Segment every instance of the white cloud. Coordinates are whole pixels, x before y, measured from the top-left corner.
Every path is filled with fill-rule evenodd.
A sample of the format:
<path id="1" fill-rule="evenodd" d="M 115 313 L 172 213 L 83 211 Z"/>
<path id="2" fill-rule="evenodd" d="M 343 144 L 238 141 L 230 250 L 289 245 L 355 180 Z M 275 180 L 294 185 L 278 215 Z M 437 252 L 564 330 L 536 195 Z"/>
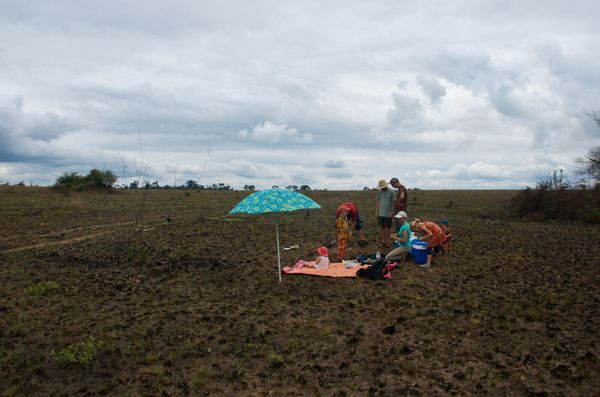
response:
<path id="1" fill-rule="evenodd" d="M 302 133 L 297 129 L 288 127 L 287 124 L 276 124 L 266 120 L 264 123 L 255 125 L 251 130 L 245 129 L 239 131 L 238 134 L 240 138 L 245 139 L 247 138 L 264 143 L 270 144 L 282 142 L 282 141 L 291 142 L 310 143 L 313 139 L 312 133 L 306 132 Z"/>

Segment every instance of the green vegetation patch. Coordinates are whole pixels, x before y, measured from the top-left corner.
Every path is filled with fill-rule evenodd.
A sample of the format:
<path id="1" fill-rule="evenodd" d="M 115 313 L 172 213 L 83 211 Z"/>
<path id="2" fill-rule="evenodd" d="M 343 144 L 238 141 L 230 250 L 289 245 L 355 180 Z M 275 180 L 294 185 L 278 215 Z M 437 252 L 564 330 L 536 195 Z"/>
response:
<path id="1" fill-rule="evenodd" d="M 51 358 L 60 364 L 65 366 L 80 365 L 89 365 L 94 361 L 99 350 L 103 345 L 103 343 L 90 336 L 87 341 L 81 342 L 78 343 L 57 351 L 53 350 L 51 352 Z"/>
<path id="2" fill-rule="evenodd" d="M 28 286 L 24 291 L 31 296 L 42 296 L 47 294 L 51 291 L 55 290 L 60 289 L 60 284 L 54 281 L 45 281 L 47 282 L 42 282 L 35 285 Z"/>

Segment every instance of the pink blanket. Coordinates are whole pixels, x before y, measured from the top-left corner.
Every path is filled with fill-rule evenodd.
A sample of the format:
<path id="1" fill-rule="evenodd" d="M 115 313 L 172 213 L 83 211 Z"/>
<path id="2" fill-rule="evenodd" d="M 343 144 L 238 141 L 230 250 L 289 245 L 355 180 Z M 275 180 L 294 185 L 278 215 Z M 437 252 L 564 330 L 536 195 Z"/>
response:
<path id="1" fill-rule="evenodd" d="M 368 267 L 366 265 L 358 266 L 351 268 L 347 269 L 343 263 L 330 263 L 327 269 L 318 269 L 303 267 L 299 267 L 303 263 L 307 263 L 304 261 L 300 261 L 293 267 L 284 267 L 282 270 L 283 273 L 288 274 L 300 274 L 318 276 L 339 278 L 337 277 L 356 277 L 356 273 L 359 269 Z"/>

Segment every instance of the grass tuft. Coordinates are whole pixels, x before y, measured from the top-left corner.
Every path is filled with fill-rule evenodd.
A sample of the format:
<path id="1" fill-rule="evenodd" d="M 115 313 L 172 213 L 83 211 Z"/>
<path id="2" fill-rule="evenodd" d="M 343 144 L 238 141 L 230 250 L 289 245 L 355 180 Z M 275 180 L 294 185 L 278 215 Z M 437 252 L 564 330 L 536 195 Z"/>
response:
<path id="1" fill-rule="evenodd" d="M 60 284 L 54 281 L 45 281 L 47 282 L 42 282 L 35 285 L 28 286 L 24 291 L 31 296 L 41 296 L 45 295 L 51 291 L 55 290 L 60 288 Z"/>
<path id="2" fill-rule="evenodd" d="M 95 360 L 98 350 L 102 347 L 103 343 L 90 336 L 87 341 L 78 343 L 67 347 L 58 351 L 52 350 L 51 353 L 51 358 L 60 364 L 65 366 L 78 365 L 89 365 Z"/>

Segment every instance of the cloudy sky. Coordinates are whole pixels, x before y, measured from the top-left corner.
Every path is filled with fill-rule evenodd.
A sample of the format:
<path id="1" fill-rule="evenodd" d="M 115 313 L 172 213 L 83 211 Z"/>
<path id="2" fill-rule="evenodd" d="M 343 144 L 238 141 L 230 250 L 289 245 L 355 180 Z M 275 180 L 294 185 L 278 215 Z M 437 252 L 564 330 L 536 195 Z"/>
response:
<path id="1" fill-rule="evenodd" d="M 110 169 L 130 183 L 141 170 L 161 184 L 183 183 L 190 178 L 204 184 L 223 182 L 238 188 L 250 183 L 260 188 L 307 184 L 314 188 L 350 189 L 376 186 L 378 179 L 397 177 L 409 188 L 521 188 L 557 168 L 573 171 L 576 159 L 600 143 L 600 130 L 585 113 L 600 110 L 600 1 L 578 1 L 232 1 L 44 1 L 0 0 L 0 182 L 50 184 L 64 172 L 87 173 L 91 167 Z"/>

